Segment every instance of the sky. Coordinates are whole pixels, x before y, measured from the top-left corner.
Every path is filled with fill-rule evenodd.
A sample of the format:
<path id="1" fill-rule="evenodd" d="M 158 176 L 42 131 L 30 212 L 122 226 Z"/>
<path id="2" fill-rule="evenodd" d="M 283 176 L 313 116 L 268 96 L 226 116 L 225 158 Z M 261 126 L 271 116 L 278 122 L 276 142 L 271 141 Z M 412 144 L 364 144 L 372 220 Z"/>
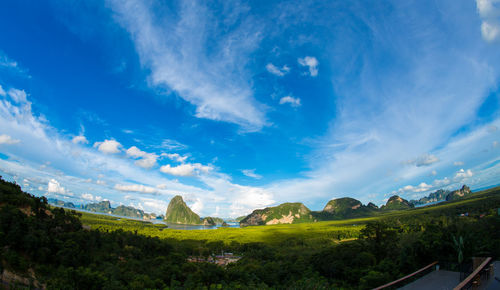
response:
<path id="1" fill-rule="evenodd" d="M 165 212 L 171 198 L 181 194 L 189 206 L 201 216 L 238 217 L 256 209 L 288 202 L 302 202 L 312 210 L 321 210 L 330 199 L 347 196 L 381 205 L 394 193 L 406 199 L 417 199 L 441 188 L 454 190 L 466 183 L 474 190 L 500 185 L 500 0 L 455 1 L 250 1 L 173 1 L 135 0 L 79 1 L 0 1 L 0 176 L 17 182 L 27 192 L 81 204 L 109 200 L 113 206 L 127 205 L 160 214 Z"/>

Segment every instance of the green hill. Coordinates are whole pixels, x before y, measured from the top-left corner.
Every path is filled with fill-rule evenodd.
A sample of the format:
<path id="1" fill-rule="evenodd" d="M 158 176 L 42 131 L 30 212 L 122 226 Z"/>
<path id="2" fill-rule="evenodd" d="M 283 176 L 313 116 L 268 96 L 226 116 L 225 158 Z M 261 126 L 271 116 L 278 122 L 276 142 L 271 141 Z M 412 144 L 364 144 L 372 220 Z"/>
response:
<path id="1" fill-rule="evenodd" d="M 183 224 L 202 224 L 200 217 L 189 208 L 183 200 L 181 196 L 175 196 L 170 202 L 167 209 L 165 217 L 165 221 L 170 223 Z"/>
<path id="2" fill-rule="evenodd" d="M 314 218 L 310 210 L 306 206 L 301 203 L 284 203 L 275 207 L 270 207 L 263 209 L 255 210 L 249 215 L 240 221 L 240 226 L 262 225 L 283 224 L 287 224 L 307 222 L 313 222 Z"/>
<path id="3" fill-rule="evenodd" d="M 390 197 L 386 204 L 386 205 L 381 207 L 382 210 L 400 210 L 409 209 L 414 207 L 414 205 L 410 203 L 406 200 L 402 198 L 397 195 L 393 195 L 395 196 Z"/>

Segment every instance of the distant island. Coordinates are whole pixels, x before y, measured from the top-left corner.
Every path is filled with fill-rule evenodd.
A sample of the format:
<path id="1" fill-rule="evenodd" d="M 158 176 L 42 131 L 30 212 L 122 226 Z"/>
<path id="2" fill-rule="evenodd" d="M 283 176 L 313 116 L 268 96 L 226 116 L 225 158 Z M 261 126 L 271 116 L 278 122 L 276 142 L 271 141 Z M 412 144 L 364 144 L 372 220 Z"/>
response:
<path id="1" fill-rule="evenodd" d="M 154 213 L 146 213 L 142 210 L 134 208 L 135 207 L 121 205 L 115 208 L 111 207 L 111 202 L 106 200 L 96 203 L 91 203 L 83 205 L 76 205 L 71 202 L 67 202 L 52 198 L 48 198 L 48 203 L 56 206 L 70 208 L 81 209 L 93 212 L 110 214 L 127 217 L 145 219 L 143 220 L 163 219 L 163 216 L 158 216 Z"/>
<path id="2" fill-rule="evenodd" d="M 224 219 L 217 217 L 201 217 L 189 208 L 182 197 L 178 195 L 172 198 L 166 211 L 165 216 L 148 213 L 130 206 L 121 205 L 113 209 L 109 201 L 79 205 L 51 198 L 47 199 L 49 203 L 57 206 L 69 208 L 80 208 L 89 211 L 142 219 L 146 220 L 161 219 L 168 223 L 177 224 L 215 226 L 228 226 L 227 222 L 239 222 L 242 227 L 248 226 L 282 224 L 289 224 L 335 220 L 372 216 L 382 212 L 397 210 L 403 210 L 438 202 L 455 200 L 471 194 L 471 190 L 466 184 L 460 189 L 452 191 L 441 189 L 417 200 L 407 200 L 397 195 L 391 196 L 386 203 L 380 207 L 371 202 L 365 205 L 358 200 L 348 197 L 339 198 L 328 201 L 322 211 L 312 211 L 302 203 L 285 203 L 272 207 L 254 210 L 251 214 L 233 219 Z"/>

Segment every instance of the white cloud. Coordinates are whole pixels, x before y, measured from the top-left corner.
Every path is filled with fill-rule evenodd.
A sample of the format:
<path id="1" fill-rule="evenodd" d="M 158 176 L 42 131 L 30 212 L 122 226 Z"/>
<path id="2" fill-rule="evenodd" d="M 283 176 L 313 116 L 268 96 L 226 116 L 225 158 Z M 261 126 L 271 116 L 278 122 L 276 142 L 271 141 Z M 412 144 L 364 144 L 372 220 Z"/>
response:
<path id="1" fill-rule="evenodd" d="M 148 2 L 138 0 L 120 1 L 109 0 L 109 5 L 113 10 L 116 21 L 129 32 L 142 64 L 151 71 L 150 82 L 153 86 L 167 87 L 177 92 L 179 96 L 196 107 L 196 117 L 235 123 L 248 131 L 260 130 L 266 123 L 263 106 L 254 99 L 250 79 L 251 75 L 246 70 L 252 52 L 258 48 L 262 37 L 259 24 L 244 16 L 242 8 L 238 5 L 232 6 L 226 15 L 231 15 L 229 20 L 224 15 L 216 18 L 204 3 L 182 2 L 177 13 L 171 17 L 165 14 L 157 15 L 158 9 Z M 206 53 L 206 44 L 213 48 L 210 54 Z M 225 33 L 221 34 L 221 26 Z"/>
<path id="2" fill-rule="evenodd" d="M 301 106 L 301 102 L 300 98 L 296 98 L 289 96 L 285 96 L 280 99 L 279 104 L 289 104 L 293 107 L 296 107 Z"/>
<path id="3" fill-rule="evenodd" d="M 158 155 L 157 155 L 153 153 L 148 153 L 144 151 L 141 150 L 135 146 L 131 146 L 126 152 L 127 155 L 134 158 L 140 158 L 139 160 L 135 161 L 135 164 L 143 168 L 149 169 L 155 166 L 158 158 Z"/>
<path id="4" fill-rule="evenodd" d="M 432 176 L 436 176 L 437 175 L 437 171 L 435 170 L 434 169 L 431 173 Z"/>
<path id="5" fill-rule="evenodd" d="M 429 154 L 424 154 L 415 159 L 408 160 L 403 163 L 407 164 L 414 165 L 418 167 L 427 166 L 431 165 L 434 163 L 438 162 L 439 160 L 435 155 Z"/>
<path id="6" fill-rule="evenodd" d="M 135 146 L 133 146 L 128 149 L 127 149 L 126 153 L 127 155 L 135 158 L 142 157 L 147 154 L 147 153 L 141 150 Z"/>
<path id="7" fill-rule="evenodd" d="M 135 162 L 135 164 L 143 168 L 147 169 L 151 168 L 155 166 L 158 158 L 158 155 L 151 153 L 147 153 L 140 159 Z"/>
<path id="8" fill-rule="evenodd" d="M 243 174 L 249 177 L 257 179 L 261 179 L 263 177 L 260 175 L 255 173 L 255 169 L 244 169 L 246 170 L 241 170 Z"/>
<path id="9" fill-rule="evenodd" d="M 460 161 L 456 161 L 452 164 L 455 166 L 460 166 L 464 165 L 464 162 Z"/>
<path id="10" fill-rule="evenodd" d="M 14 102 L 19 103 L 26 103 L 27 101 L 27 96 L 24 90 L 14 89 L 16 88 L 11 88 L 8 92 L 8 94 Z"/>
<path id="11" fill-rule="evenodd" d="M 88 141 L 85 136 L 81 135 L 73 137 L 72 142 L 75 144 L 81 143 L 82 144 L 88 144 Z"/>
<path id="12" fill-rule="evenodd" d="M 0 96 L 6 96 L 6 93 L 0 84 Z"/>
<path id="13" fill-rule="evenodd" d="M 103 180 L 98 179 L 97 181 L 96 179 L 96 184 L 100 185 L 104 185 L 107 183 Z"/>
<path id="14" fill-rule="evenodd" d="M 200 213 L 203 210 L 204 206 L 204 205 L 201 199 L 200 198 L 196 198 L 195 202 L 192 204 L 190 208 L 196 213 Z"/>
<path id="15" fill-rule="evenodd" d="M 277 76 L 283 76 L 289 72 L 290 70 L 290 68 L 286 65 L 285 65 L 281 68 L 276 67 L 276 66 L 271 63 L 268 63 L 266 66 L 267 71 Z"/>
<path id="16" fill-rule="evenodd" d="M 481 26 L 481 31 L 483 39 L 489 42 L 494 42 L 500 40 L 500 0 L 476 0 L 477 8 L 482 21 Z"/>
<path id="17" fill-rule="evenodd" d="M 165 184 L 159 184 L 156 186 L 159 190 L 160 189 L 164 190 L 168 188 L 169 187 Z"/>
<path id="18" fill-rule="evenodd" d="M 136 192 L 141 193 L 154 194 L 158 193 L 158 190 L 155 188 L 138 184 L 125 185 L 117 184 L 116 184 L 114 188 L 117 190 L 127 192 Z"/>
<path id="19" fill-rule="evenodd" d="M 180 163 L 184 163 L 188 157 L 189 156 L 182 156 L 177 153 L 162 153 L 161 156 L 164 156 L 170 159 Z"/>
<path id="20" fill-rule="evenodd" d="M 307 56 L 304 58 L 300 58 L 298 59 L 298 63 L 303 66 L 307 66 L 309 69 L 309 74 L 313 77 L 314 77 L 318 75 L 318 67 L 319 63 L 317 59 L 314 57 Z"/>
<path id="21" fill-rule="evenodd" d="M 120 152 L 121 150 L 122 145 L 118 142 L 114 140 L 106 140 L 102 142 L 96 142 L 93 147 L 97 147 L 99 151 L 100 151 L 107 154 L 115 154 Z"/>
<path id="22" fill-rule="evenodd" d="M 20 143 L 20 140 L 16 139 L 14 139 L 10 136 L 5 134 L 1 134 L 3 135 L 0 135 L 0 144 L 4 144 L 11 145 L 15 144 Z"/>
<path id="23" fill-rule="evenodd" d="M 460 181 L 460 182 L 467 178 L 471 177 L 473 176 L 473 172 L 469 169 L 465 171 L 464 169 L 461 169 L 455 174 L 454 179 L 456 181 Z"/>
<path id="24" fill-rule="evenodd" d="M 64 187 L 62 187 L 58 181 L 54 179 L 51 179 L 48 183 L 47 191 L 50 193 L 54 193 L 64 195 L 68 194 L 68 193 Z"/>
<path id="25" fill-rule="evenodd" d="M 81 198 L 87 200 L 92 201 L 94 200 L 94 196 L 92 194 L 88 193 L 83 193 L 82 195 L 81 193 Z"/>
<path id="26" fill-rule="evenodd" d="M 191 164 L 189 163 L 187 164 L 181 164 L 177 166 L 172 167 L 172 166 L 168 164 L 161 167 L 160 171 L 164 173 L 169 174 L 176 176 L 192 176 L 197 172 L 207 173 L 214 169 L 210 166 L 206 166 L 199 163 L 195 163 Z"/>

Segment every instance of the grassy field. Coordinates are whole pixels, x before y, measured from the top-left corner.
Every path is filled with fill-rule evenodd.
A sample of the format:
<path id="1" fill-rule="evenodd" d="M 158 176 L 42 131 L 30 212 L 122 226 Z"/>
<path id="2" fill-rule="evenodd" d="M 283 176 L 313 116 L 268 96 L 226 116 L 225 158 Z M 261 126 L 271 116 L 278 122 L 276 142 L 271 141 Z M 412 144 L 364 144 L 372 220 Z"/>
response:
<path id="1" fill-rule="evenodd" d="M 435 205 L 407 210 L 384 212 L 372 217 L 310 223 L 246 227 L 244 228 L 222 228 L 211 230 L 181 230 L 167 229 L 164 225 L 126 219 L 121 219 L 104 215 L 86 213 L 82 213 L 81 220 L 83 224 L 102 231 L 109 231 L 120 230 L 135 232 L 139 234 L 166 239 L 184 240 L 219 241 L 229 244 L 234 241 L 240 243 L 262 242 L 271 243 L 282 243 L 288 241 L 298 242 L 304 245 L 319 245 L 329 242 L 338 242 L 344 240 L 350 240 L 358 237 L 360 232 L 368 222 L 384 219 L 392 220 L 413 218 L 417 219 L 428 217 L 450 216 L 457 217 L 462 213 L 469 212 L 478 215 L 484 212 L 495 211 L 500 207 L 500 186 L 473 194 L 463 199 L 451 202 L 445 202 Z"/>

